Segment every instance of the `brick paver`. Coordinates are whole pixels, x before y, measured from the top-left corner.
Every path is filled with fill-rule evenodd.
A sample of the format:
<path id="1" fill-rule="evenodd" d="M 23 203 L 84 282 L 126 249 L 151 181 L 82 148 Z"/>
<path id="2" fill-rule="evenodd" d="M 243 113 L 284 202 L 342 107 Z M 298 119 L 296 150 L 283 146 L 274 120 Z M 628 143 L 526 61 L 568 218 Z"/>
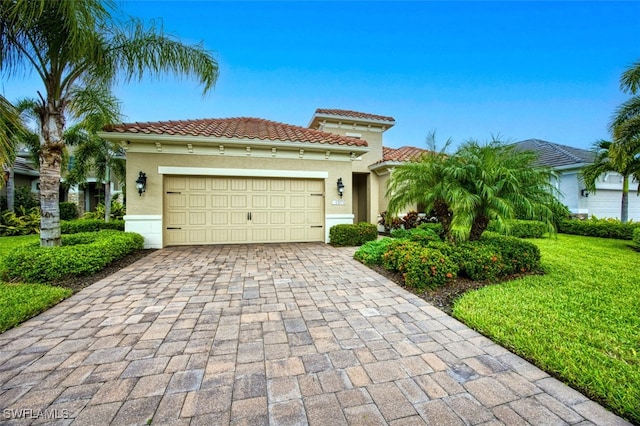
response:
<path id="1" fill-rule="evenodd" d="M 562 424 L 622 425 L 627 423 L 552 377 L 352 259 L 353 249 L 338 249 L 322 244 L 215 246 L 172 248 L 156 251 L 144 259 L 91 286 L 17 328 L 0 334 L 0 423 L 15 424 L 167 424 L 375 425 Z"/>

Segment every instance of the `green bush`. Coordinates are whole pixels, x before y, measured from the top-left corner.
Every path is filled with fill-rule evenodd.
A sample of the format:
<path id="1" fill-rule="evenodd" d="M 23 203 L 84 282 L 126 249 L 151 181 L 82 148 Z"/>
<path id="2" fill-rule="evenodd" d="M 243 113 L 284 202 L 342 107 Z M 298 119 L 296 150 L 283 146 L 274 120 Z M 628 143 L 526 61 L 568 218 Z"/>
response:
<path id="1" fill-rule="evenodd" d="M 632 239 L 634 230 L 640 228 L 640 223 L 629 222 L 624 224 L 616 219 L 598 219 L 594 217 L 585 220 L 575 219 L 563 220 L 558 223 L 558 232 L 568 234 L 607 238 L 630 240 Z"/>
<path id="2" fill-rule="evenodd" d="M 485 233 L 481 238 L 480 242 L 488 245 L 499 251 L 502 257 L 504 264 L 504 275 L 516 273 L 535 272 L 541 268 L 541 255 L 538 246 L 532 243 L 516 237 L 508 236 L 503 236 L 492 233 Z"/>
<path id="3" fill-rule="evenodd" d="M 26 211 L 24 207 L 20 206 L 16 209 L 17 213 L 6 211 L 0 215 L 0 236 L 11 236 L 35 234 L 39 232 L 40 224 L 40 212 L 38 207 L 34 207 Z"/>
<path id="4" fill-rule="evenodd" d="M 634 245 L 637 250 L 640 250 L 640 228 L 638 228 L 633 231 L 633 235 L 632 240 Z"/>
<path id="5" fill-rule="evenodd" d="M 397 239 L 408 238 L 411 232 L 412 231 L 406 230 L 403 228 L 397 228 L 390 231 L 390 236 Z"/>
<path id="6" fill-rule="evenodd" d="M 449 280 L 455 279 L 458 271 L 458 265 L 452 261 L 445 255 L 436 249 L 424 247 L 412 255 L 406 266 L 406 272 L 404 275 L 405 285 L 420 290 L 427 288 L 434 288 L 443 285 Z"/>
<path id="7" fill-rule="evenodd" d="M 60 220 L 73 220 L 79 217 L 77 205 L 71 202 L 59 202 L 60 214 Z"/>
<path id="8" fill-rule="evenodd" d="M 108 229 L 115 230 L 124 231 L 124 220 L 112 220 L 109 222 L 99 219 L 77 219 L 79 220 L 67 221 L 61 221 L 61 234 L 71 234 L 87 232 L 95 232 Z"/>
<path id="9" fill-rule="evenodd" d="M 361 222 L 355 225 L 349 224 L 342 224 L 336 225 L 330 228 L 329 236 L 330 244 L 334 246 L 359 246 L 369 241 L 377 240 L 378 234 L 376 225 L 364 222 Z"/>
<path id="10" fill-rule="evenodd" d="M 122 220 L 126 212 L 126 208 L 123 204 L 116 200 L 112 200 L 111 206 L 110 219 L 113 220 Z M 94 211 L 89 212 L 85 212 L 83 216 L 84 219 L 100 219 L 104 220 L 105 216 L 105 206 L 103 203 L 99 203 L 96 207 Z"/>
<path id="11" fill-rule="evenodd" d="M 416 242 L 403 239 L 395 239 L 388 244 L 386 252 L 382 256 L 382 263 L 385 269 L 395 272 L 405 272 L 407 264 L 408 264 L 413 256 L 422 249 L 422 246 Z"/>
<path id="12" fill-rule="evenodd" d="M 460 243 L 456 247 L 460 252 L 459 256 L 460 262 L 460 270 L 459 274 L 465 276 L 474 281 L 494 281 L 504 275 L 505 265 L 501 254 L 499 250 L 492 246 L 479 241 Z"/>
<path id="13" fill-rule="evenodd" d="M 434 230 L 430 229 L 412 229 L 409 234 L 408 239 L 412 241 L 418 242 L 424 245 L 430 242 L 440 242 L 441 240 L 438 234 Z"/>
<path id="14" fill-rule="evenodd" d="M 362 245 L 354 254 L 354 258 L 366 265 L 382 265 L 382 255 L 386 252 L 389 244 L 394 240 L 386 237 L 381 239 L 367 242 Z"/>
<path id="15" fill-rule="evenodd" d="M 1 274 L 3 279 L 33 283 L 55 283 L 74 276 L 88 275 L 97 272 L 113 261 L 119 259 L 136 250 L 143 248 L 144 238 L 138 234 L 109 230 L 105 231 L 62 236 L 62 246 L 56 247 L 40 247 L 37 243 L 19 247 L 8 253 L 3 262 Z"/>
<path id="16" fill-rule="evenodd" d="M 443 228 L 441 224 L 437 222 L 426 222 L 421 224 L 416 228 L 419 229 L 426 229 L 434 231 L 436 235 L 442 237 L 442 236 L 444 232 Z"/>
<path id="17" fill-rule="evenodd" d="M 545 222 L 530 220 L 517 220 L 510 220 L 506 221 L 506 224 L 509 228 L 509 235 L 520 238 L 540 238 L 549 231 Z M 491 222 L 487 230 L 495 232 L 499 232 L 495 223 L 496 222 Z"/>

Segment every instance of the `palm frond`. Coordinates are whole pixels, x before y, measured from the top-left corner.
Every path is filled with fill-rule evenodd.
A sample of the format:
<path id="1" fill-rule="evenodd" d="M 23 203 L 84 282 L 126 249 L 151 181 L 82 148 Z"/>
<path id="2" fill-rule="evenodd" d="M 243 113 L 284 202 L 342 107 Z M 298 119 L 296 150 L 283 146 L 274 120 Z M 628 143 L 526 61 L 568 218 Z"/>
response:
<path id="1" fill-rule="evenodd" d="M 628 67 L 628 68 L 622 75 L 620 81 L 620 89 L 625 92 L 628 92 L 634 94 L 640 89 L 640 60 Z"/>

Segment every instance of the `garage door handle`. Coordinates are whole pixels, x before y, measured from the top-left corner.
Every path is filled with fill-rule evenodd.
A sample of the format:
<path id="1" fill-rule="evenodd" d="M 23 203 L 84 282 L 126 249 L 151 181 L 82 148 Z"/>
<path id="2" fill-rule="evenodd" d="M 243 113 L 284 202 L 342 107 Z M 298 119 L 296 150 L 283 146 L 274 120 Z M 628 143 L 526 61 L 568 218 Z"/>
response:
<path id="1" fill-rule="evenodd" d="M 170 230 L 180 230 L 183 228 L 177 227 L 168 227 L 165 229 Z"/>
<path id="2" fill-rule="evenodd" d="M 181 192 L 176 192 L 168 191 L 167 194 L 181 194 Z"/>
<path id="3" fill-rule="evenodd" d="M 321 228 L 324 226 L 320 225 L 317 225 L 313 226 L 312 224 L 311 228 Z"/>

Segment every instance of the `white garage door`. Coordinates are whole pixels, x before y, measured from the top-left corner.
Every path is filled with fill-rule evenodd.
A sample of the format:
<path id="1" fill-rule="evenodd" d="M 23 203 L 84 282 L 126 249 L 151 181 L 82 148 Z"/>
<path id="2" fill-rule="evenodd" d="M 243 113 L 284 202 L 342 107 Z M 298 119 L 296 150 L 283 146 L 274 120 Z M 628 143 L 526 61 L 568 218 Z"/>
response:
<path id="1" fill-rule="evenodd" d="M 316 179 L 298 179 L 186 176 L 164 176 L 164 245 L 185 245 L 239 243 L 306 242 L 324 241 L 324 181 Z"/>

